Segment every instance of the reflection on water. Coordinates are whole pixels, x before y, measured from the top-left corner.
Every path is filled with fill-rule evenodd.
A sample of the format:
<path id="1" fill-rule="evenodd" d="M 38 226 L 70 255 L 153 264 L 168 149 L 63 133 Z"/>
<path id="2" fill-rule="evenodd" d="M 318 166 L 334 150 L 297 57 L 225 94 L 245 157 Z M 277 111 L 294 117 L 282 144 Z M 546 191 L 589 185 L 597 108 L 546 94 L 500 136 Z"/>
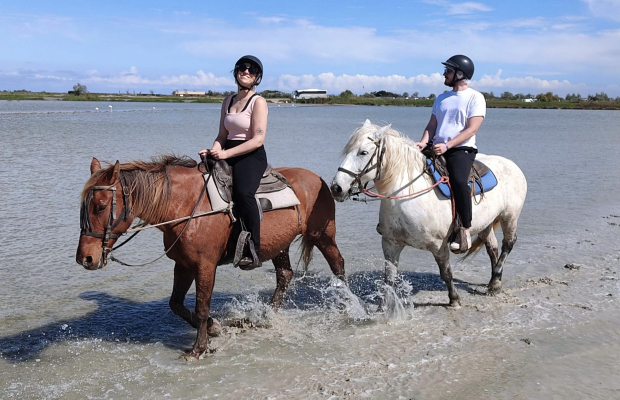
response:
<path id="1" fill-rule="evenodd" d="M 431 254 L 407 248 L 400 259 L 400 284 L 393 293 L 382 286 L 383 262 L 379 235 L 375 232 L 379 204 L 337 203 L 337 242 L 345 258 L 349 287 L 339 287 L 318 251 L 307 275 L 297 275 L 277 315 L 267 305 L 276 283 L 271 263 L 249 273 L 226 266 L 219 268 L 212 305 L 214 314 L 223 321 L 224 335 L 211 341 L 216 352 L 198 363 L 185 363 L 176 357 L 193 343 L 195 331 L 167 309 L 172 283 L 172 261 L 164 259 L 146 267 L 122 267 L 114 263 L 99 271 L 86 271 L 74 262 L 79 230 L 79 194 L 88 177 L 92 156 L 112 162 L 146 158 L 161 153 L 186 154 L 197 158 L 197 151 L 211 144 L 218 128 L 219 104 L 114 103 L 112 113 L 105 102 L 30 102 L 0 101 L 0 186 L 0 244 L 0 398 L 198 398 L 202 397 L 297 398 L 515 398 L 572 397 L 566 387 L 576 387 L 581 398 L 614 398 L 620 389 L 614 378 L 620 370 L 611 355 L 618 352 L 618 275 L 620 219 L 618 177 L 620 113 L 616 111 L 490 110 L 477 138 L 481 152 L 506 156 L 520 165 L 528 180 L 528 197 L 519 223 L 518 240 L 504 270 L 504 292 L 491 298 L 480 294 L 491 273 L 485 252 L 461 264 L 453 257 L 453 272 L 463 305 L 458 311 L 445 308 L 447 293 Z M 304 166 L 330 181 L 340 162 L 340 152 L 351 133 L 367 118 L 376 123 L 390 123 L 416 140 L 428 120 L 430 109 L 387 107 L 275 107 L 270 107 L 266 147 L 272 166 Z M 143 232 L 119 252 L 118 257 L 132 263 L 148 261 L 163 251 L 161 235 L 155 230 Z M 605 146 L 587 146 L 589 133 Z M 578 264 L 579 269 L 563 268 L 568 263 Z M 195 298 L 190 293 L 186 304 L 191 307 Z"/>

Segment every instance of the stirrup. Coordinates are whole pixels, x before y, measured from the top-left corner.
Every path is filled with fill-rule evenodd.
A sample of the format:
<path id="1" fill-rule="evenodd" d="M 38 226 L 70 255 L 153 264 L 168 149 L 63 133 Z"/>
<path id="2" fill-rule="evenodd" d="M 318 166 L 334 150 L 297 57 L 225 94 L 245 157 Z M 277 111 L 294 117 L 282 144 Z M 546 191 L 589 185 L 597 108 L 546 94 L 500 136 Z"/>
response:
<path id="1" fill-rule="evenodd" d="M 234 266 L 244 270 L 250 270 L 261 266 L 262 264 L 258 255 L 255 249 L 253 241 L 252 242 L 250 232 L 242 230 L 237 241 L 233 263 Z"/>
<path id="2" fill-rule="evenodd" d="M 472 244 L 471 239 L 471 235 L 467 234 L 464 228 L 460 228 L 458 233 L 454 239 L 454 241 L 449 244 L 450 251 L 456 254 L 460 254 L 465 252 L 470 249 Z"/>

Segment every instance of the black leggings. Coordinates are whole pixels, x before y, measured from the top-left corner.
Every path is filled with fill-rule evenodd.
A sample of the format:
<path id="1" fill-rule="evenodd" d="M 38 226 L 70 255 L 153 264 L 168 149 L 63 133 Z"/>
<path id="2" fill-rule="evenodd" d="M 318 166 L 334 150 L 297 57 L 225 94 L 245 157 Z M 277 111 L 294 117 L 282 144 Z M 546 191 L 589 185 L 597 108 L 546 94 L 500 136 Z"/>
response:
<path id="1" fill-rule="evenodd" d="M 233 169 L 233 201 L 238 214 L 246 228 L 251 233 L 251 238 L 255 246 L 256 251 L 260 251 L 260 214 L 255 196 L 263 174 L 267 166 L 267 157 L 263 145 L 249 153 L 233 157 L 226 160 Z M 226 140 L 225 149 L 229 149 L 238 146 L 245 142 L 241 140 Z"/>
<path id="2" fill-rule="evenodd" d="M 446 165 L 449 175 L 451 193 L 454 199 L 456 211 L 460 217 L 463 228 L 471 228 L 472 208 L 471 193 L 468 184 L 468 177 L 472 167 L 477 151 L 476 149 L 469 147 L 458 147 L 448 150 L 444 155 L 446 161 Z"/>

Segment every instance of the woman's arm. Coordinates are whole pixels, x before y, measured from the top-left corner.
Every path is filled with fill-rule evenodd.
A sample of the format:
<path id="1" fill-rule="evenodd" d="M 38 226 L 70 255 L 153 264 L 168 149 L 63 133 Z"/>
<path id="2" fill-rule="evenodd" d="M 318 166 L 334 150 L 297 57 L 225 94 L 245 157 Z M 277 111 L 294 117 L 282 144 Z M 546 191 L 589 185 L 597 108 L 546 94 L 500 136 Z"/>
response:
<path id="1" fill-rule="evenodd" d="M 211 149 L 204 149 L 198 152 L 201 154 L 207 153 L 214 150 L 221 151 L 223 148 L 227 139 L 228 132 L 224 126 L 224 120 L 227 110 L 226 108 L 228 104 L 228 98 L 222 102 L 220 120 L 219 127 L 219 131 L 217 136 L 213 144 Z"/>
<path id="2" fill-rule="evenodd" d="M 265 139 L 268 115 L 268 107 L 265 99 L 259 96 L 255 101 L 251 117 L 250 131 L 252 132 L 252 137 L 244 143 L 233 148 L 218 152 L 214 157 L 219 156 L 219 159 L 225 159 L 248 153 L 258 148 L 263 145 Z"/>

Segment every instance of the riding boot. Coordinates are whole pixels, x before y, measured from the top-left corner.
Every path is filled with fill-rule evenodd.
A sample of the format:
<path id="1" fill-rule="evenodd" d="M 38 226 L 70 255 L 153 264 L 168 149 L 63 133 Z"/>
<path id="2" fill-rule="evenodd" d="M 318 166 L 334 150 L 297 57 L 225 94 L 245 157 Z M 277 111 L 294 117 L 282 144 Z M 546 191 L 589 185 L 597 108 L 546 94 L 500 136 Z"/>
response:
<path id="1" fill-rule="evenodd" d="M 456 254 L 460 254 L 468 251 L 471 247 L 471 236 L 466 232 L 465 228 L 460 227 L 456 236 L 449 246 L 451 251 Z"/>
<path id="2" fill-rule="evenodd" d="M 246 255 L 240 260 L 238 264 L 240 269 L 245 270 L 249 270 L 257 268 L 262 266 L 262 262 L 260 260 L 260 249 L 255 250 L 254 242 L 251 240 L 247 240 L 246 244 L 245 253 Z"/>

